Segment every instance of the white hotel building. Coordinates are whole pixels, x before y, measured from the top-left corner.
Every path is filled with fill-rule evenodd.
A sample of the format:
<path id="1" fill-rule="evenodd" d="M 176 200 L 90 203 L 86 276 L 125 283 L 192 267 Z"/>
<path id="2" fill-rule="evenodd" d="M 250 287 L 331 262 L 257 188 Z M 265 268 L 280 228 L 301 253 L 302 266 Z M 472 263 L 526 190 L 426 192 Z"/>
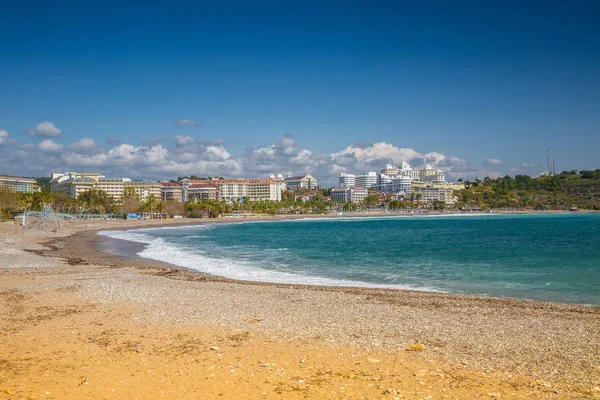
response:
<path id="1" fill-rule="evenodd" d="M 353 174 L 344 173 L 340 173 L 339 176 L 339 187 L 346 187 L 355 186 L 356 184 L 356 176 Z"/>
<path id="2" fill-rule="evenodd" d="M 229 201 L 247 198 L 254 201 L 268 200 L 275 201 L 280 201 L 282 192 L 286 187 L 281 173 L 277 177 L 273 175 L 265 179 L 223 179 L 195 180 L 186 178 L 181 180 L 182 184 L 187 187 L 189 192 L 196 188 L 204 188 L 215 187 L 215 199 Z M 213 197 L 209 192 L 208 196 Z"/>
<path id="3" fill-rule="evenodd" d="M 331 194 L 332 199 L 343 202 L 352 202 L 354 203 L 363 201 L 368 196 L 368 192 L 366 188 L 355 186 L 349 187 L 341 187 L 332 189 Z"/>
<path id="4" fill-rule="evenodd" d="M 367 188 L 367 189 L 373 187 L 377 184 L 377 173 L 373 171 L 369 171 L 364 174 L 358 175 L 356 175 L 355 182 L 356 186 Z"/>

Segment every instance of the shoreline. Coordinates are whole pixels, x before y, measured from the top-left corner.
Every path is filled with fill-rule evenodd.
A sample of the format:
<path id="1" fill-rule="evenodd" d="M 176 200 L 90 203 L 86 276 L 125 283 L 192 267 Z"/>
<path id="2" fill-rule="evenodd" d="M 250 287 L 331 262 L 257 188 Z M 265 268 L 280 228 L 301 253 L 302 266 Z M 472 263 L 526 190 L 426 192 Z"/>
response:
<path id="1" fill-rule="evenodd" d="M 109 254 L 142 263 L 162 265 L 174 270 L 179 270 L 192 274 L 199 274 L 207 278 L 219 281 L 238 282 L 246 284 L 269 285 L 284 285 L 299 287 L 316 287 L 326 290 L 330 288 L 342 288 L 348 290 L 384 290 L 433 293 L 456 296 L 464 296 L 472 298 L 545 303 L 570 306 L 587 307 L 600 310 L 600 305 L 594 304 L 561 302 L 559 301 L 482 295 L 463 293 L 457 293 L 433 289 L 400 287 L 403 285 L 381 285 L 358 281 L 353 284 L 344 285 L 343 280 L 338 283 L 334 282 L 330 284 L 321 283 L 283 282 L 264 280 L 247 280 L 216 275 L 201 271 L 194 268 L 177 265 L 161 260 L 139 256 L 137 251 L 133 254 L 118 254 L 100 251 L 97 247 L 97 241 L 122 241 L 130 243 L 137 249 L 146 249 L 149 244 L 97 234 L 101 231 L 134 231 L 140 229 L 156 229 L 178 227 L 190 227 L 207 224 L 223 224 L 271 222 L 324 220 L 334 220 L 347 218 L 366 219 L 376 219 L 390 217 L 413 217 L 409 215 L 390 216 L 386 215 L 367 217 L 361 215 L 350 217 L 334 217 L 322 216 L 315 218 L 294 217 L 290 218 L 278 216 L 270 218 L 258 219 L 229 219 L 225 220 L 221 219 L 199 221 L 188 224 L 178 222 L 174 225 L 152 224 L 140 228 L 136 227 L 120 229 L 121 228 L 100 229 L 96 230 L 97 237 L 85 245 L 92 246 L 85 251 Z M 470 217 L 485 216 L 487 214 L 466 214 Z M 531 215 L 548 214 L 548 212 L 532 213 Z M 463 214 L 452 214 L 456 216 L 463 216 Z M 569 215 L 573 213 L 563 213 Z M 552 212 L 549 214 L 557 214 Z"/>
<path id="2" fill-rule="evenodd" d="M 0 375 L 0 389 L 9 384 L 35 387 L 35 364 L 28 364 L 47 348 L 58 366 L 65 358 L 91 369 L 88 358 L 79 359 L 64 350 L 72 342 L 72 354 L 84 353 L 103 362 L 85 376 L 79 376 L 65 394 L 94 388 L 79 384 L 87 379 L 103 387 L 124 380 L 133 392 L 120 385 L 118 393 L 138 394 L 150 387 L 155 388 L 142 397 L 172 397 L 177 391 L 165 395 L 151 376 L 164 365 L 163 376 L 182 387 L 192 383 L 178 380 L 171 370 L 189 370 L 196 386 L 206 393 L 223 393 L 225 398 L 266 398 L 382 397 L 383 392 L 403 394 L 405 398 L 473 398 L 477 397 L 542 398 L 593 398 L 600 383 L 600 309 L 577 305 L 405 290 L 275 284 L 232 280 L 174 268 L 148 260 L 137 261 L 99 252 L 93 247 L 97 230 L 149 228 L 148 222 L 91 222 L 67 224 L 55 234 L 17 228 L 4 240 L 0 234 L 0 252 L 20 257 L 0 282 L 0 314 L 7 322 L 5 333 L 0 333 L 0 350 L 6 350 L 9 375 Z M 412 343 L 424 343 L 425 351 L 412 353 L 404 350 Z M 47 384 L 62 387 L 53 373 Z M 166 221 L 152 226 L 191 225 Z M 115 362 L 122 363 L 109 371 L 101 366 Z M 56 310 L 52 318 L 43 315 L 49 309 Z M 76 336 L 59 336 L 72 330 Z M 135 374 L 135 382 L 125 377 Z"/>

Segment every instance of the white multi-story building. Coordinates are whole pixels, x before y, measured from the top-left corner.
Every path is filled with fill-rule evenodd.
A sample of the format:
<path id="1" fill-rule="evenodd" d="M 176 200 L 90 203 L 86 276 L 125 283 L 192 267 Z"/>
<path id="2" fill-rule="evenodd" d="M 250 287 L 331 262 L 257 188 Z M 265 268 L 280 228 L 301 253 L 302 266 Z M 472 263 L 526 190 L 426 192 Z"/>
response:
<path id="1" fill-rule="evenodd" d="M 280 201 L 282 192 L 286 187 L 283 177 L 280 173 L 277 177 L 273 175 L 266 179 L 224 179 L 194 180 L 187 178 L 181 180 L 182 184 L 188 188 L 188 198 L 212 198 L 213 194 L 216 195 L 216 199 L 229 201 L 238 200 L 245 198 L 256 201 L 267 200 Z M 216 191 L 209 189 L 209 187 L 215 187 Z M 193 195 L 192 190 L 193 188 L 195 193 Z"/>
<path id="2" fill-rule="evenodd" d="M 389 176 L 395 176 L 399 174 L 400 173 L 400 169 L 397 167 L 390 164 L 386 164 L 386 166 L 380 171 L 380 175 L 381 174 Z"/>
<path id="3" fill-rule="evenodd" d="M 367 188 L 367 189 L 375 186 L 378 182 L 378 180 L 377 173 L 373 171 L 369 171 L 364 174 L 358 175 L 356 176 L 355 181 L 355 185 L 358 186 L 362 187 Z M 340 182 L 340 186 L 342 186 L 341 184 Z"/>
<path id="4" fill-rule="evenodd" d="M 125 183 L 132 181 L 128 178 L 109 178 L 97 173 L 81 173 L 73 172 L 63 173 L 53 172 L 51 175 L 52 178 L 50 182 L 51 191 L 56 192 L 61 191 L 67 193 L 74 198 L 78 198 L 83 192 L 91 190 L 102 190 L 115 200 L 120 200 L 123 196 Z"/>
<path id="5" fill-rule="evenodd" d="M 411 188 L 412 180 L 411 178 L 404 176 L 400 175 L 393 178 L 385 177 L 386 179 L 381 180 L 382 184 L 381 182 L 373 187 L 378 191 L 388 194 L 399 194 L 403 195 Z"/>
<path id="6" fill-rule="evenodd" d="M 444 201 L 448 206 L 453 206 L 457 199 L 454 196 L 454 190 L 449 188 L 435 187 L 417 187 L 415 188 L 411 188 L 408 192 L 409 196 L 411 194 L 420 195 L 422 201 L 430 203 L 434 201 Z"/>
<path id="7" fill-rule="evenodd" d="M 247 191 L 248 196 L 251 200 L 258 201 L 262 200 L 281 201 L 281 194 L 285 187 L 282 177 L 279 178 L 272 175 L 269 179 L 251 179 L 247 181 L 248 186 Z"/>
<path id="8" fill-rule="evenodd" d="M 339 187 L 346 187 L 355 186 L 356 184 L 356 176 L 353 174 L 344 173 L 340 173 L 339 176 Z"/>
<path id="9" fill-rule="evenodd" d="M 302 176 L 290 176 L 284 179 L 284 183 L 286 184 L 287 190 L 294 191 L 292 190 L 307 189 L 311 190 L 318 188 L 318 181 L 313 177 L 309 174 Z"/>
<path id="10" fill-rule="evenodd" d="M 163 186 L 159 182 L 153 181 L 130 181 L 123 182 L 124 188 L 124 193 L 138 195 L 140 202 L 146 201 L 150 196 L 154 196 L 157 201 L 161 201 L 161 191 Z"/>
<path id="11" fill-rule="evenodd" d="M 28 193 L 33 193 L 34 187 L 37 183 L 35 179 L 31 178 L 4 175 L 0 175 L 0 189 L 3 189 L 17 192 Z"/>
<path id="12" fill-rule="evenodd" d="M 366 188 L 355 186 L 351 187 L 341 187 L 332 189 L 331 194 L 332 199 L 343 202 L 352 202 L 354 203 L 363 201 L 368 196 L 368 192 Z"/>
<path id="13" fill-rule="evenodd" d="M 411 168 L 408 162 L 404 161 L 401 164 L 400 171 L 399 175 L 405 176 L 410 178 L 414 181 L 418 181 L 420 179 L 421 173 L 420 175 L 420 170 Z"/>

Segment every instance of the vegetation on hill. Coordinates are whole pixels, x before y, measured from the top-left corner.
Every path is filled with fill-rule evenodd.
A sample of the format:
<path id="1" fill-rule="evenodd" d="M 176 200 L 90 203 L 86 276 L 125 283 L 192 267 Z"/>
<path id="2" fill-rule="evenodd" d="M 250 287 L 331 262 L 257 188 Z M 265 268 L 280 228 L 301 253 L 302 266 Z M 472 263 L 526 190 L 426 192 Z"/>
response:
<path id="1" fill-rule="evenodd" d="M 532 178 L 526 175 L 506 176 L 495 179 L 487 177 L 483 180 L 465 181 L 466 189 L 457 192 L 458 201 L 454 207 L 465 209 L 474 208 L 489 209 L 516 208 L 521 209 L 525 208 L 543 210 L 563 210 L 573 207 L 596 210 L 600 209 L 600 168 L 592 171 L 564 171 L 553 176 L 543 176 Z"/>

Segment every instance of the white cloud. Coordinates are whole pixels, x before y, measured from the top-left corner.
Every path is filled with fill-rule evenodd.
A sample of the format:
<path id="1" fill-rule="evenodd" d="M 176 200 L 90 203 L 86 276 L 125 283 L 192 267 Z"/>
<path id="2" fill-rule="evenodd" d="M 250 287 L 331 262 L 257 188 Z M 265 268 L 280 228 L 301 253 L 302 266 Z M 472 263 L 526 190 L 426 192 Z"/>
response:
<path id="1" fill-rule="evenodd" d="M 311 172 L 325 187 L 336 185 L 339 172 L 363 173 L 370 170 L 377 171 L 388 163 L 396 164 L 407 160 L 413 168 L 422 168 L 427 162 L 435 168 L 443 170 L 450 179 L 479 177 L 500 175 L 495 171 L 476 170 L 470 167 L 465 159 L 436 152 L 421 153 L 411 148 L 398 147 L 386 142 L 353 144 L 337 152 L 319 153 L 303 147 L 290 135 L 286 135 L 274 143 L 263 145 L 240 154 L 233 154 L 227 149 L 222 140 L 207 140 L 186 136 L 174 136 L 170 147 L 156 142 L 148 142 L 137 145 L 125 143 L 105 148 L 91 138 L 85 138 L 65 146 L 50 139 L 43 140 L 38 145 L 28 144 L 21 145 L 21 150 L 15 151 L 31 171 L 53 170 L 59 168 L 82 171 L 98 171 L 109 176 L 126 176 L 135 179 L 152 179 L 171 178 L 184 175 L 217 176 L 254 178 L 267 176 L 271 174 L 298 175 Z M 5 150 L 0 150 L 0 168 L 8 170 L 13 167 Z"/>
<path id="2" fill-rule="evenodd" d="M 176 145 L 179 146 L 185 146 L 193 143 L 194 142 L 194 138 L 190 136 L 185 136 L 175 135 L 173 139 Z"/>
<path id="3" fill-rule="evenodd" d="M 411 148 L 399 148 L 384 142 L 380 142 L 366 147 L 355 145 L 350 145 L 341 151 L 330 155 L 333 161 L 338 164 L 351 166 L 355 168 L 359 168 L 359 171 L 384 161 L 396 164 L 405 161 L 409 162 L 414 159 L 423 156 Z"/>
<path id="4" fill-rule="evenodd" d="M 225 160 L 229 159 L 231 155 L 229 154 L 231 153 L 227 152 L 223 146 L 208 146 L 206 149 L 219 157 L 220 159 Z"/>
<path id="5" fill-rule="evenodd" d="M 0 129 L 0 146 L 1 146 L 9 142 L 9 138 L 10 136 L 8 131 L 3 129 Z"/>
<path id="6" fill-rule="evenodd" d="M 83 138 L 77 142 L 70 144 L 68 147 L 69 150 L 79 153 L 88 153 L 96 151 L 99 147 L 98 143 L 94 139 L 90 138 Z"/>
<path id="7" fill-rule="evenodd" d="M 52 153 L 59 152 L 64 146 L 61 144 L 55 142 L 51 139 L 46 139 L 41 141 L 38 145 L 38 147 L 41 151 L 46 152 Z"/>
<path id="8" fill-rule="evenodd" d="M 180 126 L 184 126 L 197 127 L 201 125 L 201 123 L 196 121 L 192 119 L 182 119 L 175 121 L 175 125 Z"/>
<path id="9" fill-rule="evenodd" d="M 501 165 L 505 163 L 502 160 L 493 158 L 490 158 L 485 161 L 485 164 L 490 165 Z"/>
<path id="10" fill-rule="evenodd" d="M 538 163 L 534 162 L 527 162 L 523 161 L 521 164 L 521 168 L 533 168 L 542 166 Z"/>
<path id="11" fill-rule="evenodd" d="M 60 137 L 62 132 L 62 131 L 55 126 L 52 122 L 48 121 L 43 122 L 38 124 L 34 129 L 30 129 L 26 130 L 29 135 L 35 137 L 43 137 L 47 138 Z"/>

